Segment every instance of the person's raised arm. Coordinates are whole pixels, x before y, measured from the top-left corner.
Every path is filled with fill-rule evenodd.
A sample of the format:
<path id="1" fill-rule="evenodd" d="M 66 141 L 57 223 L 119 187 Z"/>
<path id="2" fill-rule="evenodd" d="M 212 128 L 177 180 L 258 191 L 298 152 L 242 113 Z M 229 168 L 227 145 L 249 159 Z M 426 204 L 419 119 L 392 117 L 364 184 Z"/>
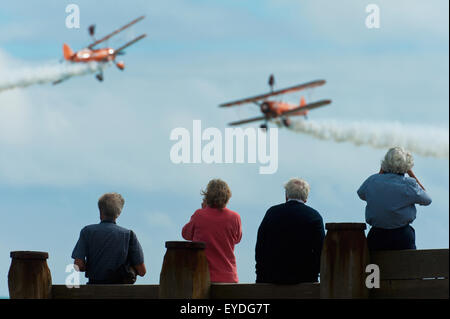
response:
<path id="1" fill-rule="evenodd" d="M 367 179 L 360 187 L 357 191 L 357 193 L 360 199 L 365 201 L 366 199 Z"/>
<path id="2" fill-rule="evenodd" d="M 422 189 L 422 190 L 426 191 L 425 190 L 424 186 L 423 186 L 415 175 L 412 170 L 408 170 L 410 171 L 407 171 L 407 173 L 410 177 L 415 179 L 418 184 Z"/>
<path id="3" fill-rule="evenodd" d="M 195 220 L 196 213 L 194 213 L 191 217 L 190 221 L 183 227 L 182 232 L 182 237 L 187 240 L 193 240 L 195 227 L 194 218 Z"/>
<path id="4" fill-rule="evenodd" d="M 423 186 L 412 171 L 413 170 L 409 170 L 407 173 L 410 177 L 414 178 L 417 183 L 413 188 L 413 191 L 415 195 L 415 200 L 414 198 L 415 203 L 421 205 L 425 206 L 430 205 L 432 201 L 431 197 L 427 194 L 424 187 Z"/>

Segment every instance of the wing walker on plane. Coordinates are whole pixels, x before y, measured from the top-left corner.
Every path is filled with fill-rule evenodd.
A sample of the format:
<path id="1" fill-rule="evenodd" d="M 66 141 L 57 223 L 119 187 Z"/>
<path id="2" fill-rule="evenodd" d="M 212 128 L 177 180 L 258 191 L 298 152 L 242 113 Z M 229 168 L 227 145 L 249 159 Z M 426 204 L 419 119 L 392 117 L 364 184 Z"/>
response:
<path id="1" fill-rule="evenodd" d="M 271 89 L 269 93 L 259 95 L 234 101 L 218 105 L 221 107 L 231 107 L 238 106 L 249 103 L 253 103 L 257 105 L 263 115 L 256 117 L 228 123 L 233 126 L 262 121 L 264 122 L 259 126 L 263 129 L 267 129 L 269 122 L 274 122 L 279 125 L 283 125 L 287 127 L 291 125 L 290 116 L 302 116 L 306 117 L 310 110 L 330 104 L 332 100 L 321 100 L 307 104 L 305 99 L 302 95 L 299 104 L 294 104 L 281 101 L 276 101 L 270 98 L 276 96 L 291 93 L 324 85 L 327 81 L 323 80 L 317 80 L 274 91 L 273 88 L 275 81 L 274 76 L 270 75 L 268 83 Z"/>
<path id="2" fill-rule="evenodd" d="M 65 43 L 63 45 L 63 55 L 65 60 L 74 63 L 85 63 L 92 62 L 105 63 L 114 62 L 117 67 L 121 70 L 124 70 L 125 66 L 123 61 L 116 61 L 116 57 L 125 53 L 124 49 L 146 37 L 146 34 L 143 34 L 126 43 L 119 48 L 115 49 L 109 47 L 99 48 L 95 48 L 95 47 L 145 18 L 145 16 L 142 16 L 135 19 L 129 23 L 105 36 L 98 40 L 94 38 L 95 33 L 95 25 L 91 25 L 88 29 L 89 33 L 94 39 L 94 42 L 89 45 L 85 48 L 75 52 Z M 100 70 L 96 77 L 99 81 L 103 81 L 103 73 L 101 67 Z M 52 84 L 57 84 L 67 79 L 68 77 L 57 80 Z"/>

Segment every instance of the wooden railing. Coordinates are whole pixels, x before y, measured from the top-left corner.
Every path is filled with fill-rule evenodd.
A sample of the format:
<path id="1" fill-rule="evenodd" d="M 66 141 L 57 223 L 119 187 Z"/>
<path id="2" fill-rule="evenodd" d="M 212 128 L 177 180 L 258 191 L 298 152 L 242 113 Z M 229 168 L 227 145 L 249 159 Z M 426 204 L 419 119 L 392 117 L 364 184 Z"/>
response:
<path id="1" fill-rule="evenodd" d="M 321 283 L 305 283 L 293 285 L 258 284 L 226 284 L 210 283 L 209 274 L 203 244 L 188 242 L 166 242 L 167 252 L 165 256 L 159 285 L 82 285 L 78 288 L 69 288 L 64 285 L 52 285 L 50 274 L 46 263 L 47 253 L 14 252 L 10 255 L 13 257 L 9 275 L 10 298 L 94 299 L 152 299 L 165 298 L 242 299 L 308 299 L 331 298 L 420 298 L 449 299 L 449 249 L 387 251 L 369 252 L 364 234 L 365 224 L 343 223 L 326 225 L 327 230 L 321 262 Z M 379 269 L 380 288 L 366 288 L 366 279 L 369 274 L 365 270 L 367 264 L 376 264 Z"/>
<path id="2" fill-rule="evenodd" d="M 381 280 L 379 289 L 371 289 L 371 298 L 414 298 L 425 299 L 434 298 L 449 298 L 449 249 L 434 249 L 432 250 L 418 250 L 386 251 L 372 252 L 370 262 L 379 266 Z"/>

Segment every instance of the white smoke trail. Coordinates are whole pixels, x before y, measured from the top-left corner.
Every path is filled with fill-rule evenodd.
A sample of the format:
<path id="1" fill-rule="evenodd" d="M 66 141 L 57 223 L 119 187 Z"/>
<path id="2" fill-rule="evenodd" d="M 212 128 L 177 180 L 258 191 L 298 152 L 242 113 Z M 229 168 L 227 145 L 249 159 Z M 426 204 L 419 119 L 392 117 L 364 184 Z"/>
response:
<path id="1" fill-rule="evenodd" d="M 5 72 L 0 72 L 0 92 L 16 88 L 24 88 L 32 85 L 50 83 L 60 80 L 65 80 L 71 77 L 94 73 L 104 69 L 110 65 L 109 63 L 103 63 L 92 62 L 88 63 L 77 63 L 49 64 L 42 66 L 31 68 L 27 68 L 15 71 Z"/>
<path id="2" fill-rule="evenodd" d="M 395 146 L 401 146 L 418 155 L 449 159 L 449 132 L 448 128 L 441 128 L 428 126 L 414 125 L 407 125 L 396 122 L 389 123 L 357 122 L 341 122 L 334 120 L 322 120 L 318 121 L 306 120 L 300 120 L 291 123 L 290 129 L 296 132 L 305 133 L 320 139 L 327 140 L 332 140 L 338 142 L 350 142 L 356 145 L 367 145 L 372 147 L 385 149 Z"/>

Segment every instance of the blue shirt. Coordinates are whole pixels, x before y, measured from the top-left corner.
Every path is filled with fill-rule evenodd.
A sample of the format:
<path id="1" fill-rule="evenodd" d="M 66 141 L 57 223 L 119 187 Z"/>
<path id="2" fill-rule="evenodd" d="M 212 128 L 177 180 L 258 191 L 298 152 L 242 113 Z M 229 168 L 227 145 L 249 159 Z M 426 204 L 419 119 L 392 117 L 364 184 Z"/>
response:
<path id="1" fill-rule="evenodd" d="M 418 184 L 415 179 L 403 175 L 388 173 L 382 174 L 375 174 L 369 177 L 361 186 L 357 192 L 360 198 L 367 202 L 365 213 L 366 222 L 373 227 L 388 229 L 393 229 L 405 226 L 413 222 L 416 217 L 416 209 L 415 204 L 426 205 L 431 204 L 432 200 L 428 195 Z"/>
<path id="2" fill-rule="evenodd" d="M 119 226 L 115 222 L 109 221 L 103 221 L 98 224 L 88 225 L 81 230 L 79 239 L 72 253 L 72 258 L 84 260 L 86 264 L 86 272 L 85 276 L 91 281 L 105 281 L 123 264 L 127 264 L 127 255 L 129 259 L 129 263 L 133 266 L 142 264 L 144 260 L 143 252 L 141 246 L 134 233 L 127 229 Z"/>

